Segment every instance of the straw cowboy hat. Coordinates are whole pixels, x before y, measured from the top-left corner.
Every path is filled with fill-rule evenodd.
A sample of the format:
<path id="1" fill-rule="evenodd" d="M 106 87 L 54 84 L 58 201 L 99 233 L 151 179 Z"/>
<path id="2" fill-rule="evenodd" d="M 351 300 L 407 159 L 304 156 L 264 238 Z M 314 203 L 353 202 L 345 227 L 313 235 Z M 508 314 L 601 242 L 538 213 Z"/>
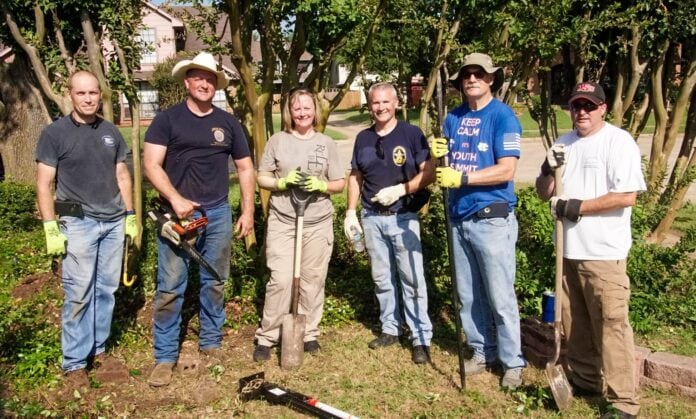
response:
<path id="1" fill-rule="evenodd" d="M 211 54 L 207 52 L 201 52 L 192 59 L 194 60 L 182 60 L 175 65 L 172 70 L 172 76 L 177 80 L 183 82 L 184 79 L 188 71 L 192 69 L 198 69 L 210 72 L 216 75 L 217 79 L 216 90 L 225 89 L 228 85 L 228 80 L 225 73 L 220 67 L 217 62 Z"/>
<path id="2" fill-rule="evenodd" d="M 465 56 L 464 62 L 457 73 L 450 77 L 450 81 L 460 92 L 462 87 L 461 80 L 462 70 L 467 67 L 472 66 L 479 66 L 487 73 L 494 74 L 494 81 L 491 87 L 491 91 L 494 95 L 499 90 L 503 83 L 504 77 L 503 69 L 500 67 L 494 67 L 493 62 L 491 57 L 485 54 L 479 53 L 473 53 Z"/>

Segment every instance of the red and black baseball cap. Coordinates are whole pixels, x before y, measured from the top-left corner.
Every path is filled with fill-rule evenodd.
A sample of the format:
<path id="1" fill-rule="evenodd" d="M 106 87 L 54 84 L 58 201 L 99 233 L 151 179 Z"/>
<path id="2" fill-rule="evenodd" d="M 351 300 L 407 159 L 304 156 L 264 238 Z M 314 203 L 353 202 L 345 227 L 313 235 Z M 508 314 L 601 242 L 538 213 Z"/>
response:
<path id="1" fill-rule="evenodd" d="M 569 104 L 579 99 L 585 99 L 597 105 L 605 103 L 606 97 L 603 88 L 599 84 L 592 82 L 583 82 L 576 85 L 573 90 L 570 97 Z"/>

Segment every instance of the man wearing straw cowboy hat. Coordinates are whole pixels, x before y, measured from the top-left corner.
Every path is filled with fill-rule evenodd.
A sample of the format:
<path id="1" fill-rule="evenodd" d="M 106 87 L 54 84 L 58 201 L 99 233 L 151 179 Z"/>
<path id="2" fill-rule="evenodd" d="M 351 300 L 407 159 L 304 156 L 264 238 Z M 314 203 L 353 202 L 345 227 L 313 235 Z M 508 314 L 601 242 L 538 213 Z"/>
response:
<path id="1" fill-rule="evenodd" d="M 449 194 L 450 228 L 453 239 L 456 285 L 462 307 L 460 313 L 462 328 L 475 355 L 465 365 L 466 375 L 479 374 L 500 361 L 505 372 L 500 385 L 509 388 L 520 386 L 522 369 L 526 364 L 521 351 L 519 315 L 514 285 L 516 266 L 515 247 L 518 230 L 517 221 L 513 210 L 516 203 L 513 180 L 520 151 L 521 126 L 512 110 L 493 96 L 503 83 L 503 69 L 493 66 L 490 56 L 479 53 L 466 55 L 463 65 L 451 80 L 466 97 L 466 101 L 447 115 L 443 127 L 444 138 L 434 139 L 431 143 L 431 153 L 434 158 L 449 156 L 449 166 L 436 168 L 436 178 L 439 186 L 452 189 Z"/>
<path id="2" fill-rule="evenodd" d="M 169 202 L 177 217 L 182 220 L 192 217 L 197 207 L 205 209 L 209 222 L 203 235 L 197 241 L 196 248 L 223 279 L 229 277 L 232 225 L 232 216 L 228 198 L 229 181 L 228 172 L 228 157 L 232 157 L 237 168 L 242 198 L 242 211 L 234 227 L 239 239 L 252 231 L 253 223 L 255 175 L 246 137 L 238 120 L 227 112 L 214 106 L 212 102 L 216 90 L 227 88 L 228 80 L 211 54 L 202 52 L 191 60 L 184 60 L 175 65 L 172 71 L 173 78 L 183 81 L 188 95 L 185 101 L 157 115 L 145 134 L 144 157 L 145 173 L 162 198 Z M 154 308 L 154 348 L 156 364 L 147 382 L 154 387 L 169 385 L 179 353 L 179 338 L 182 308 L 188 277 L 188 256 L 172 246 L 166 239 L 158 236 L 158 263 L 157 286 Z M 216 279 L 204 269 L 200 269 L 200 319 L 199 348 L 203 356 L 214 362 L 219 359 L 223 325 L 225 321 L 224 302 L 224 283 Z"/>

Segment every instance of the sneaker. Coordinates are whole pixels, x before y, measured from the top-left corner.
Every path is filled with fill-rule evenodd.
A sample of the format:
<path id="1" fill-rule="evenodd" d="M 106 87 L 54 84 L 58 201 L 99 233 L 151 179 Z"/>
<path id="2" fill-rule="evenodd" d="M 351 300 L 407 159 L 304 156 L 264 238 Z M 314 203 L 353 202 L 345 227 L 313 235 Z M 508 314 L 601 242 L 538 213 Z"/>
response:
<path id="1" fill-rule="evenodd" d="M 486 370 L 487 365 L 485 359 L 477 356 L 475 356 L 470 359 L 466 361 L 464 366 L 465 368 L 465 375 L 467 376 L 476 375 L 482 373 Z"/>
<path id="2" fill-rule="evenodd" d="M 429 347 L 425 345 L 418 345 L 413 347 L 412 352 L 412 361 L 416 364 L 424 364 L 430 361 L 429 351 Z"/>
<path id="3" fill-rule="evenodd" d="M 214 347 L 212 348 L 208 348 L 200 350 L 199 353 L 201 360 L 206 368 L 221 364 L 222 356 L 223 355 L 221 347 Z"/>
<path id="4" fill-rule="evenodd" d="M 256 346 L 253 353 L 253 360 L 256 362 L 262 362 L 266 361 L 270 359 L 270 352 L 271 348 L 269 346 L 261 345 L 256 345 Z"/>
<path id="5" fill-rule="evenodd" d="M 392 335 L 385 333 L 381 333 L 379 337 L 371 341 L 367 346 L 371 349 L 375 349 L 380 347 L 384 347 L 392 345 L 398 342 L 398 336 Z"/>
<path id="6" fill-rule="evenodd" d="M 312 354 L 318 353 L 317 352 L 322 348 L 317 340 L 313 340 L 313 341 L 304 342 L 304 352 Z"/>
<path id="7" fill-rule="evenodd" d="M 158 387 L 167 386 L 171 381 L 174 367 L 176 363 L 168 362 L 161 363 L 157 363 L 154 368 L 148 380 L 148 384 L 153 387 Z"/>
<path id="8" fill-rule="evenodd" d="M 512 368 L 506 370 L 502 379 L 501 383 L 501 387 L 514 390 L 522 384 L 522 368 Z"/>

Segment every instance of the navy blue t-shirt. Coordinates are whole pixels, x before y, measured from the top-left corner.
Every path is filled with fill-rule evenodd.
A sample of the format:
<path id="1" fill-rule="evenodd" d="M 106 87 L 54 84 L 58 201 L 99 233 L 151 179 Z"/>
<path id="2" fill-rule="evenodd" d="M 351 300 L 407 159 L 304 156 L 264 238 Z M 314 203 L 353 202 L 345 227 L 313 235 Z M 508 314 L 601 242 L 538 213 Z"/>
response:
<path id="1" fill-rule="evenodd" d="M 363 208 L 373 211 L 383 211 L 402 212 L 409 196 L 403 197 L 387 208 L 370 201 L 382 188 L 406 182 L 416 176 L 420 170 L 419 166 L 429 158 L 429 148 L 426 138 L 419 128 L 403 121 L 398 121 L 396 127 L 384 137 L 380 137 L 375 131 L 374 125 L 360 132 L 356 138 L 351 164 L 351 168 L 361 172 L 363 179 L 361 194 Z"/>
<path id="2" fill-rule="evenodd" d="M 145 142 L 166 146 L 167 150 L 164 162 L 164 169 L 171 183 L 183 197 L 197 202 L 205 208 L 212 208 L 227 200 L 229 186 L 228 155 L 236 160 L 250 156 L 247 139 L 240 124 L 236 118 L 227 112 L 213 106 L 213 112 L 204 116 L 198 116 L 191 112 L 184 101 L 157 115 L 145 134 Z"/>

